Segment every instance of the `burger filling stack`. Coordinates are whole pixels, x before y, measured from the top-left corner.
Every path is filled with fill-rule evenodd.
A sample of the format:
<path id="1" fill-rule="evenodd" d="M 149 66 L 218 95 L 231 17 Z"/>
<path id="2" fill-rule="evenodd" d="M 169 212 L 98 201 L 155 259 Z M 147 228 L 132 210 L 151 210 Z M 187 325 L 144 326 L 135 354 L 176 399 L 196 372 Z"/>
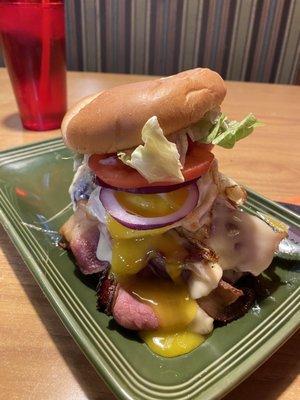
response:
<path id="1" fill-rule="evenodd" d="M 197 68 L 164 78 L 125 85 L 106 90 L 84 99 L 67 113 L 62 124 L 62 133 L 66 145 L 75 152 L 75 175 L 69 190 L 74 210 L 73 214 L 60 230 L 63 240 L 62 244 L 73 254 L 77 266 L 82 274 L 95 276 L 97 280 L 97 308 L 113 317 L 118 324 L 126 329 L 135 330 L 152 351 L 162 356 L 172 357 L 188 353 L 200 345 L 216 326 L 225 324 L 244 315 L 252 306 L 257 294 L 256 279 L 270 264 L 280 241 L 287 235 L 285 227 L 272 227 L 262 220 L 241 210 L 247 196 L 245 190 L 231 179 L 219 173 L 217 161 L 212 152 L 215 144 L 230 149 L 236 142 L 248 136 L 259 123 L 251 113 L 240 122 L 229 120 L 221 111 L 220 106 L 226 94 L 224 82 L 218 74 L 208 69 Z"/>

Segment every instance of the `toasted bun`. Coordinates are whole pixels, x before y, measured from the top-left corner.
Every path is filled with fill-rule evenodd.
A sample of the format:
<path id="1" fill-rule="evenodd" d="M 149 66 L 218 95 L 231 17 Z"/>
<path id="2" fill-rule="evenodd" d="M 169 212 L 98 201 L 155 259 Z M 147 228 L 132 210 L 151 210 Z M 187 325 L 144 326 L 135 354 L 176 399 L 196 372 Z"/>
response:
<path id="1" fill-rule="evenodd" d="M 61 129 L 64 140 L 67 146 L 79 153 L 88 154 L 96 153 L 101 154 L 113 153 L 117 151 L 134 147 L 142 143 L 141 136 L 141 129 L 150 117 L 156 116 L 166 136 L 177 131 L 187 127 L 201 119 L 206 112 L 220 105 L 225 96 L 226 92 L 223 80 L 217 73 L 205 68 L 196 68 L 169 77 L 123 85 L 106 90 L 82 100 L 69 111 L 64 118 Z"/>

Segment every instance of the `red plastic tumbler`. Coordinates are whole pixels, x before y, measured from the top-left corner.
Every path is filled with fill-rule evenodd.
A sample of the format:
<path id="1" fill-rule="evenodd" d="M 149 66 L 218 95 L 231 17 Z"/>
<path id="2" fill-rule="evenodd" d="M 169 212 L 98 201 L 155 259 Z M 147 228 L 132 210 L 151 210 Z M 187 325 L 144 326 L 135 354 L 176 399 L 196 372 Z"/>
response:
<path id="1" fill-rule="evenodd" d="M 41 131 L 58 128 L 66 111 L 66 77 L 65 44 L 64 6 L 63 1 L 16 1 L 0 0 L 0 37 L 5 60 L 8 70 L 19 109 L 23 126 L 28 129 Z"/>

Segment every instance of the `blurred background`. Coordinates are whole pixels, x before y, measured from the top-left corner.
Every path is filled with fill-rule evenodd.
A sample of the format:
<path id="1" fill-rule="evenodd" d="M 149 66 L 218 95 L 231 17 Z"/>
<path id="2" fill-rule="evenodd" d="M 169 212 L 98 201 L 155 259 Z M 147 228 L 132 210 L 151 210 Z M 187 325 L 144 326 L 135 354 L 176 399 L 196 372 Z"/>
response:
<path id="1" fill-rule="evenodd" d="M 65 0 L 67 47 L 67 64 L 69 70 L 99 71 L 159 75 L 166 75 L 197 66 L 207 66 L 217 71 L 225 78 L 231 80 L 284 83 L 289 84 L 300 84 L 299 66 L 300 50 L 300 0 Z M 5 65 L 0 54 L 0 66 Z"/>

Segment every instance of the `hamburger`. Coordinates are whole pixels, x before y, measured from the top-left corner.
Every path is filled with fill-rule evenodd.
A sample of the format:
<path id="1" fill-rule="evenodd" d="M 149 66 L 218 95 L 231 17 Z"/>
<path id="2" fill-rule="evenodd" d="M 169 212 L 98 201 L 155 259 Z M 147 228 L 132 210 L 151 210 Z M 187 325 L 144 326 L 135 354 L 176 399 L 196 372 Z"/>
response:
<path id="1" fill-rule="evenodd" d="M 285 227 L 275 229 L 262 220 L 241 210 L 247 196 L 244 188 L 219 172 L 217 162 L 212 152 L 215 145 L 231 149 L 236 142 L 246 137 L 260 124 L 252 113 L 239 122 L 230 120 L 221 111 L 220 106 L 226 94 L 224 82 L 217 73 L 205 68 L 197 68 L 168 77 L 114 87 L 85 98 L 67 112 L 62 124 L 62 133 L 65 144 L 75 153 L 74 162 L 75 175 L 69 190 L 75 212 L 61 228 L 62 243 L 73 255 L 77 266 L 83 275 L 93 275 L 97 280 L 97 308 L 112 317 L 123 328 L 136 331 L 153 352 L 166 357 L 172 357 L 188 353 L 200 345 L 216 326 L 231 322 L 247 312 L 255 300 L 257 283 L 256 279 L 270 264 L 279 243 L 286 235 Z"/>

